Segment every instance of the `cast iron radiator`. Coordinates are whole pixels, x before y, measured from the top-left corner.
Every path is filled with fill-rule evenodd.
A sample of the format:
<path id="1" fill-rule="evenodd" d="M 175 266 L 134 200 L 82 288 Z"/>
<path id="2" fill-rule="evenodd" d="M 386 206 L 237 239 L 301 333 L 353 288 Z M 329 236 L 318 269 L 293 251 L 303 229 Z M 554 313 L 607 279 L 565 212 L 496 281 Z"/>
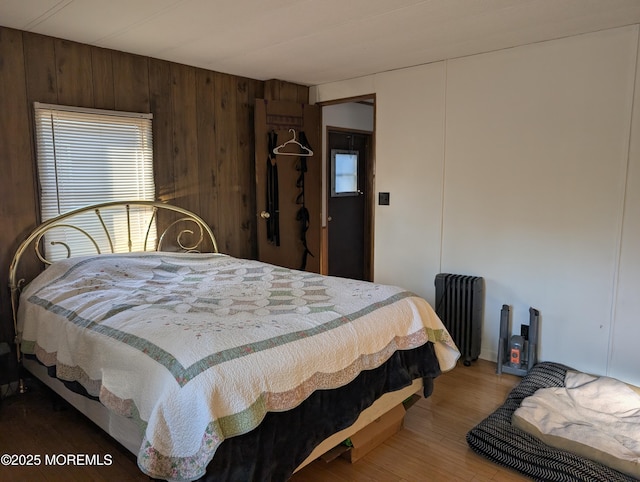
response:
<path id="1" fill-rule="evenodd" d="M 479 357 L 481 346 L 481 338 L 484 308 L 484 281 L 483 277 L 444 273 L 440 273 L 435 276 L 435 292 L 436 302 L 435 311 L 451 335 L 461 353 L 461 358 L 465 366 L 469 366 L 471 362 Z"/>

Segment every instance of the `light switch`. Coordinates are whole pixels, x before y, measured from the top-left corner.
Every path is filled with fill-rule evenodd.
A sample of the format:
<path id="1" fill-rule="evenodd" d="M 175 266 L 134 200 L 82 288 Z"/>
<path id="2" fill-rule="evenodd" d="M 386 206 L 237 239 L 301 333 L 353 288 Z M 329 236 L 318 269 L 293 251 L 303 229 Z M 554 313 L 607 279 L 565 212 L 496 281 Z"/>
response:
<path id="1" fill-rule="evenodd" d="M 381 205 L 389 205 L 390 203 L 390 193 L 388 192 L 379 192 L 379 200 L 378 204 Z"/>

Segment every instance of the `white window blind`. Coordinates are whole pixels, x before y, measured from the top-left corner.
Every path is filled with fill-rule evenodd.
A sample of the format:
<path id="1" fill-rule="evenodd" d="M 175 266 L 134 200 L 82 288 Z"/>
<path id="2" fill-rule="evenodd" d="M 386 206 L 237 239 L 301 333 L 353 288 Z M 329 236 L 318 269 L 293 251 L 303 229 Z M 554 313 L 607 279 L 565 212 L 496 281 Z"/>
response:
<path id="1" fill-rule="evenodd" d="M 38 169 L 40 184 L 41 215 L 42 222 L 68 211 L 101 202 L 132 200 L 155 200 L 155 188 L 153 174 L 152 133 L 152 115 L 79 108 L 35 103 Z M 67 257 L 67 250 L 61 245 L 50 245 L 49 241 L 58 240 L 63 236 L 63 242 L 73 246 L 73 254 L 95 254 L 95 249 L 90 241 L 78 230 L 68 228 L 62 235 L 58 229 L 45 240 L 47 258 L 52 260 Z M 128 242 L 126 212 L 108 214 L 107 227 L 114 238 L 115 252 L 128 251 Z M 140 250 L 147 231 L 150 213 L 132 214 L 133 250 Z M 87 221 L 82 220 L 80 228 L 99 238 L 103 229 L 98 218 L 94 216 L 87 216 Z M 152 230 L 151 242 L 155 242 L 155 225 Z"/>

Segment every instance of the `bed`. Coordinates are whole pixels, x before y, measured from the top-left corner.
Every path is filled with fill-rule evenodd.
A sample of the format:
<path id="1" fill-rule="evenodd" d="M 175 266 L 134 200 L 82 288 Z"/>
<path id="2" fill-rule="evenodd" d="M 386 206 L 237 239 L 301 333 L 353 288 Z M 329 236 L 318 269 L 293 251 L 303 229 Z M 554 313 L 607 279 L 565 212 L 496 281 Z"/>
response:
<path id="1" fill-rule="evenodd" d="M 133 201 L 95 205 L 65 214 L 40 225 L 20 244 L 9 270 L 15 327 L 24 368 L 64 397 L 137 456 L 139 469 L 153 478 L 169 480 L 195 480 L 207 474 L 215 480 L 286 480 L 297 470 L 415 392 L 429 396 L 435 376 L 454 367 L 460 353 L 427 301 L 401 288 L 319 275 L 220 254 L 213 234 L 203 219 L 184 209 L 162 203 Z M 38 259 L 48 267 L 31 280 L 21 274 L 20 265 L 32 246 Z M 136 230 L 133 219 L 143 219 L 145 228 Z M 57 249 L 62 259 L 52 262 L 49 256 Z M 74 244 L 81 246 L 80 255 L 75 256 Z M 94 253 L 81 252 L 88 245 Z M 99 223 L 86 221 L 97 216 Z"/>

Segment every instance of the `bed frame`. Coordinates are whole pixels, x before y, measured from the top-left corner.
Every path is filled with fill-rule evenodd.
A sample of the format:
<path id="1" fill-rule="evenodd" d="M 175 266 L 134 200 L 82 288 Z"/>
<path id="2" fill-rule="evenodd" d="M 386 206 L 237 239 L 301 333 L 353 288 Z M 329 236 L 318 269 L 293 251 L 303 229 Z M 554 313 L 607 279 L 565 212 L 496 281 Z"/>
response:
<path id="1" fill-rule="evenodd" d="M 102 404 L 71 391 L 60 380 L 50 377 L 45 367 L 33 360 L 22 359 L 17 323 L 18 304 L 22 290 L 38 273 L 19 278 L 20 261 L 32 245 L 38 260 L 46 267 L 52 263 L 43 253 L 44 236 L 62 227 L 78 231 L 91 242 L 97 254 L 118 252 L 114 247 L 114 235 L 108 228 L 104 218 L 105 212 L 109 210 L 121 211 L 125 215 L 128 235 L 127 244 L 129 252 L 134 244 L 131 227 L 131 216 L 137 210 L 147 210 L 152 214 L 142 243 L 143 251 L 219 252 L 213 232 L 202 218 L 186 209 L 160 202 L 144 201 L 123 201 L 98 204 L 71 211 L 49 220 L 36 227 L 19 246 L 10 265 L 9 281 L 18 361 L 21 366 L 68 402 L 135 455 L 138 453 L 142 439 L 138 426 L 131 420 L 108 411 Z M 296 470 L 300 469 L 339 444 L 402 402 L 423 389 L 423 379 L 416 379 L 413 384 L 401 390 L 384 394 L 368 408 L 362 412 L 354 424 L 324 440 Z M 74 225 L 74 218 L 94 214 L 100 222 L 100 234 L 88 232 Z M 74 248 L 61 241 L 56 241 L 54 236 L 46 242 L 63 245 L 69 258 Z M 161 226 L 155 243 L 151 243 L 154 222 Z M 26 391 L 22 377 L 19 381 L 19 393 Z"/>
<path id="2" fill-rule="evenodd" d="M 73 257 L 73 247 L 65 241 L 56 238 L 56 232 L 60 233 L 61 228 L 70 229 L 80 234 L 81 238 L 90 243 L 95 250 L 95 254 L 112 253 L 118 252 L 114 243 L 117 235 L 106 225 L 105 216 L 108 212 L 121 214 L 125 216 L 128 252 L 132 251 L 136 241 L 141 242 L 144 251 L 166 251 L 199 252 L 206 248 L 206 252 L 218 253 L 216 238 L 211 229 L 201 217 L 185 209 L 165 203 L 152 201 L 117 201 L 97 204 L 70 211 L 53 218 L 36 227 L 18 247 L 11 262 L 9 273 L 9 285 L 18 359 L 20 363 L 20 355 L 17 325 L 17 311 L 20 294 L 25 285 L 39 273 L 33 273 L 26 277 L 19 277 L 19 269 L 22 258 L 31 245 L 39 261 L 46 267 L 52 263 L 43 252 L 44 239 L 45 235 L 52 237 L 46 241 L 52 245 L 61 245 L 67 250 L 67 257 Z M 146 211 L 150 215 L 143 239 L 134 239 L 131 223 L 132 215 Z M 75 225 L 73 222 L 86 215 L 94 215 L 99 222 L 98 232 L 91 232 Z M 157 237 L 153 231 L 155 225 L 163 220 L 164 228 Z M 152 239 L 158 239 L 152 244 Z"/>

